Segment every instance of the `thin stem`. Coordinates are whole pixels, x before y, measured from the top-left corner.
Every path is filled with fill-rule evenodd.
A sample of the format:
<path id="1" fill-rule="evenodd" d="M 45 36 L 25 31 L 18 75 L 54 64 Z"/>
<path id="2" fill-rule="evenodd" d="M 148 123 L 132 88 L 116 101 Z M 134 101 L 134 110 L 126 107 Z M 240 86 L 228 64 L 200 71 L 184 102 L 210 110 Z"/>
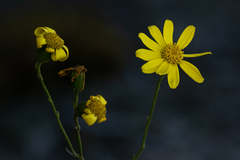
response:
<path id="1" fill-rule="evenodd" d="M 142 152 L 145 148 L 145 143 L 149 127 L 151 121 L 155 106 L 158 94 L 158 92 L 160 88 L 160 84 L 162 80 L 164 77 L 164 75 L 161 75 L 158 81 L 155 91 L 154 99 L 153 100 L 151 110 L 149 115 L 148 118 L 144 133 L 144 135 L 142 141 L 141 148 L 139 150 L 138 154 L 135 156 L 133 156 L 132 160 L 138 160 L 138 159 L 140 156 Z"/>
<path id="2" fill-rule="evenodd" d="M 76 117 L 75 119 L 74 117 L 75 126 L 75 130 L 77 135 L 79 146 L 79 160 L 84 160 L 82 148 L 82 145 L 80 133 L 80 129 L 81 129 L 79 124 L 78 121 L 78 117 Z M 78 93 L 74 93 L 74 99 L 73 106 L 75 110 L 77 108 L 78 100 Z"/>
<path id="3" fill-rule="evenodd" d="M 67 141 L 71 150 L 72 154 L 74 157 L 78 157 L 77 153 L 75 151 L 67 134 L 60 120 L 60 115 L 58 111 L 56 109 L 53 101 L 43 80 L 43 78 L 41 74 L 41 68 L 40 70 L 41 65 L 42 64 L 37 62 L 35 66 L 37 73 L 38 79 L 39 79 L 42 86 L 48 98 L 48 102 L 49 101 L 51 105 L 56 118 L 59 126 L 65 137 L 65 138 Z"/>

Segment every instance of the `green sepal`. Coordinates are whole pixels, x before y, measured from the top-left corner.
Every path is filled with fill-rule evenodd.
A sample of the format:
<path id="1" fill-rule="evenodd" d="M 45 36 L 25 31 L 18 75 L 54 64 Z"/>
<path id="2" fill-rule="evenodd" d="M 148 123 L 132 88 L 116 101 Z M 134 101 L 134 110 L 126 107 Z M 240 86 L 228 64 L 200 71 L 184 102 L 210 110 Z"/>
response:
<path id="1" fill-rule="evenodd" d="M 84 110 L 86 107 L 86 101 L 84 101 L 80 103 L 76 106 L 78 107 L 74 109 L 74 119 L 78 118 L 76 117 L 81 117 L 82 119 L 82 114 L 86 113 L 84 111 Z"/>
<path id="2" fill-rule="evenodd" d="M 38 49 L 37 56 L 37 62 L 40 64 L 46 63 L 50 61 L 51 59 L 51 53 L 47 52 L 46 51 L 47 45 L 43 45 L 45 46 L 42 46 L 42 48 Z"/>
<path id="3" fill-rule="evenodd" d="M 73 83 L 71 80 L 71 84 L 74 94 L 78 94 L 79 93 L 84 89 L 85 81 L 85 73 L 83 72 L 81 72 L 77 77 L 73 79 Z M 71 76 L 71 78 L 75 77 L 77 73 L 76 71 L 72 71 Z"/>

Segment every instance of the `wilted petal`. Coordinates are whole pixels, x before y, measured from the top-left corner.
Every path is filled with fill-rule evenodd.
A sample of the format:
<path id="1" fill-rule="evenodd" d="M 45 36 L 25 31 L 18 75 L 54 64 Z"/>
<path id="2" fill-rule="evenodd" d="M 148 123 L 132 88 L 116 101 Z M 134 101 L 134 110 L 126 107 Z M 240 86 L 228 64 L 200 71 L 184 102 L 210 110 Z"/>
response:
<path id="1" fill-rule="evenodd" d="M 66 59 L 66 55 L 67 56 L 65 51 L 61 48 L 60 49 L 56 49 L 56 52 L 51 54 L 51 57 L 53 61 L 63 60 Z"/>
<path id="2" fill-rule="evenodd" d="M 192 79 L 198 83 L 202 83 L 204 80 L 204 79 L 201 74 L 199 70 L 192 64 L 186 61 L 182 60 L 179 64 L 180 66 L 186 74 L 192 78 Z"/>
<path id="3" fill-rule="evenodd" d="M 155 42 L 151 39 L 145 34 L 143 33 L 139 33 L 138 36 L 146 46 L 152 50 L 160 52 L 161 51 L 161 47 Z"/>
<path id="4" fill-rule="evenodd" d="M 173 22 L 170 20 L 166 20 L 164 24 L 163 33 L 164 39 L 167 45 L 169 44 L 170 45 L 174 44 L 173 43 L 173 33 L 174 29 Z"/>
<path id="5" fill-rule="evenodd" d="M 42 27 L 45 28 L 47 31 L 47 33 L 56 33 L 55 30 L 52 29 L 48 27 Z"/>
<path id="6" fill-rule="evenodd" d="M 42 46 L 46 44 L 46 39 L 42 37 L 40 37 L 36 39 L 37 47 L 38 48 L 42 48 Z"/>
<path id="7" fill-rule="evenodd" d="M 152 60 L 144 64 L 141 68 L 142 68 L 142 72 L 145 73 L 149 74 L 152 73 L 156 72 L 156 71 L 158 67 L 159 66 L 160 66 L 163 61 L 163 59 L 156 59 Z"/>
<path id="8" fill-rule="evenodd" d="M 170 68 L 170 70 L 168 74 L 168 83 L 171 89 L 175 89 L 178 85 L 180 81 L 179 72 L 178 66 L 176 65 L 171 65 Z"/>
<path id="9" fill-rule="evenodd" d="M 158 52 L 150 50 L 144 49 L 138 49 L 136 52 L 136 57 L 140 58 L 146 61 L 149 61 L 155 59 L 159 59 L 161 58 L 161 54 Z"/>
<path id="10" fill-rule="evenodd" d="M 107 103 L 107 102 L 101 95 L 97 95 L 98 98 L 99 96 L 100 102 L 104 105 L 108 104 Z"/>
<path id="11" fill-rule="evenodd" d="M 195 27 L 191 25 L 186 28 L 185 29 L 182 33 L 177 42 L 177 46 L 178 45 L 180 49 L 183 49 L 188 46 L 188 45 L 192 40 L 195 33 Z"/>
<path id="12" fill-rule="evenodd" d="M 49 48 L 46 48 L 46 52 L 53 53 L 55 53 L 55 49 L 51 48 L 47 47 Z"/>
<path id="13" fill-rule="evenodd" d="M 68 59 L 69 55 L 69 51 L 67 47 L 64 45 L 63 44 L 63 49 L 65 52 L 66 53 L 66 57 L 62 59 L 58 60 L 61 61 L 66 61 L 64 60 Z"/>
<path id="14" fill-rule="evenodd" d="M 205 52 L 203 53 L 189 54 L 183 54 L 183 57 L 187 57 L 190 58 L 194 57 L 198 57 L 209 54 L 213 54 L 210 52 Z"/>
<path id="15" fill-rule="evenodd" d="M 49 32 L 48 31 L 46 28 L 42 27 L 37 27 L 39 28 L 36 28 L 34 32 L 35 36 L 40 37 L 44 35 L 44 34 Z"/>

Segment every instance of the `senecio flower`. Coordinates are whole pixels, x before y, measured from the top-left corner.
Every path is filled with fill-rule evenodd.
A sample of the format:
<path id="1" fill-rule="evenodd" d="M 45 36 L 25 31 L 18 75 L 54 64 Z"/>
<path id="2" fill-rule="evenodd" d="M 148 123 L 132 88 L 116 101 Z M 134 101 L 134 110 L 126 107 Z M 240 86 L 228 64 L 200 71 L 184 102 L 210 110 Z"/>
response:
<path id="1" fill-rule="evenodd" d="M 174 28 L 172 20 L 166 20 L 163 29 L 163 36 L 159 28 L 154 25 L 148 27 L 151 35 L 156 41 L 151 40 L 147 35 L 143 33 L 139 33 L 139 37 L 142 41 L 150 50 L 146 49 L 138 49 L 136 52 L 136 57 L 140 58 L 148 62 L 144 64 L 141 68 L 143 73 L 150 74 L 155 72 L 160 75 L 167 75 L 168 81 L 170 88 L 175 89 L 178 85 L 180 80 L 179 73 L 178 64 L 185 73 L 198 83 L 203 83 L 204 79 L 198 69 L 192 64 L 182 59 L 185 57 L 197 57 L 213 53 L 209 52 L 200 53 L 192 54 L 184 54 L 183 49 L 190 43 L 193 38 L 195 31 L 195 26 L 190 25 L 183 31 L 177 42 L 178 43 L 173 43 L 173 32 Z"/>
<path id="2" fill-rule="evenodd" d="M 52 53 L 51 56 L 52 60 L 55 61 L 64 61 L 68 58 L 69 54 L 68 48 L 64 45 L 64 41 L 56 34 L 55 30 L 52 29 L 48 27 L 39 27 L 35 29 L 34 33 L 36 37 L 37 48 L 42 48 L 43 45 L 47 45 L 46 50 L 46 52 Z"/>
<path id="3" fill-rule="evenodd" d="M 98 96 L 90 96 L 90 98 L 86 103 L 86 108 L 84 110 L 85 113 L 82 116 L 82 117 L 86 123 L 90 126 L 92 125 L 97 121 L 99 123 L 106 121 L 106 106 L 107 102 L 106 101 L 101 95 L 96 95 Z"/>

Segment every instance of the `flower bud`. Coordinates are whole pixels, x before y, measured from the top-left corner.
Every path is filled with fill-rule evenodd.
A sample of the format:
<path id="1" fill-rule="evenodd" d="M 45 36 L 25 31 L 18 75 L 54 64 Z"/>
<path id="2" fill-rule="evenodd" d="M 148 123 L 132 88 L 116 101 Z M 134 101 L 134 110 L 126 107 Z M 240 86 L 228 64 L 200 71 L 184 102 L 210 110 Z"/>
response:
<path id="1" fill-rule="evenodd" d="M 84 89 L 85 83 L 85 73 L 87 70 L 87 69 L 83 67 L 85 66 L 75 65 L 77 66 L 66 69 L 62 70 L 58 73 L 60 76 L 61 77 L 65 76 L 70 74 L 71 78 L 71 84 L 74 94 L 78 94 L 79 93 Z"/>

